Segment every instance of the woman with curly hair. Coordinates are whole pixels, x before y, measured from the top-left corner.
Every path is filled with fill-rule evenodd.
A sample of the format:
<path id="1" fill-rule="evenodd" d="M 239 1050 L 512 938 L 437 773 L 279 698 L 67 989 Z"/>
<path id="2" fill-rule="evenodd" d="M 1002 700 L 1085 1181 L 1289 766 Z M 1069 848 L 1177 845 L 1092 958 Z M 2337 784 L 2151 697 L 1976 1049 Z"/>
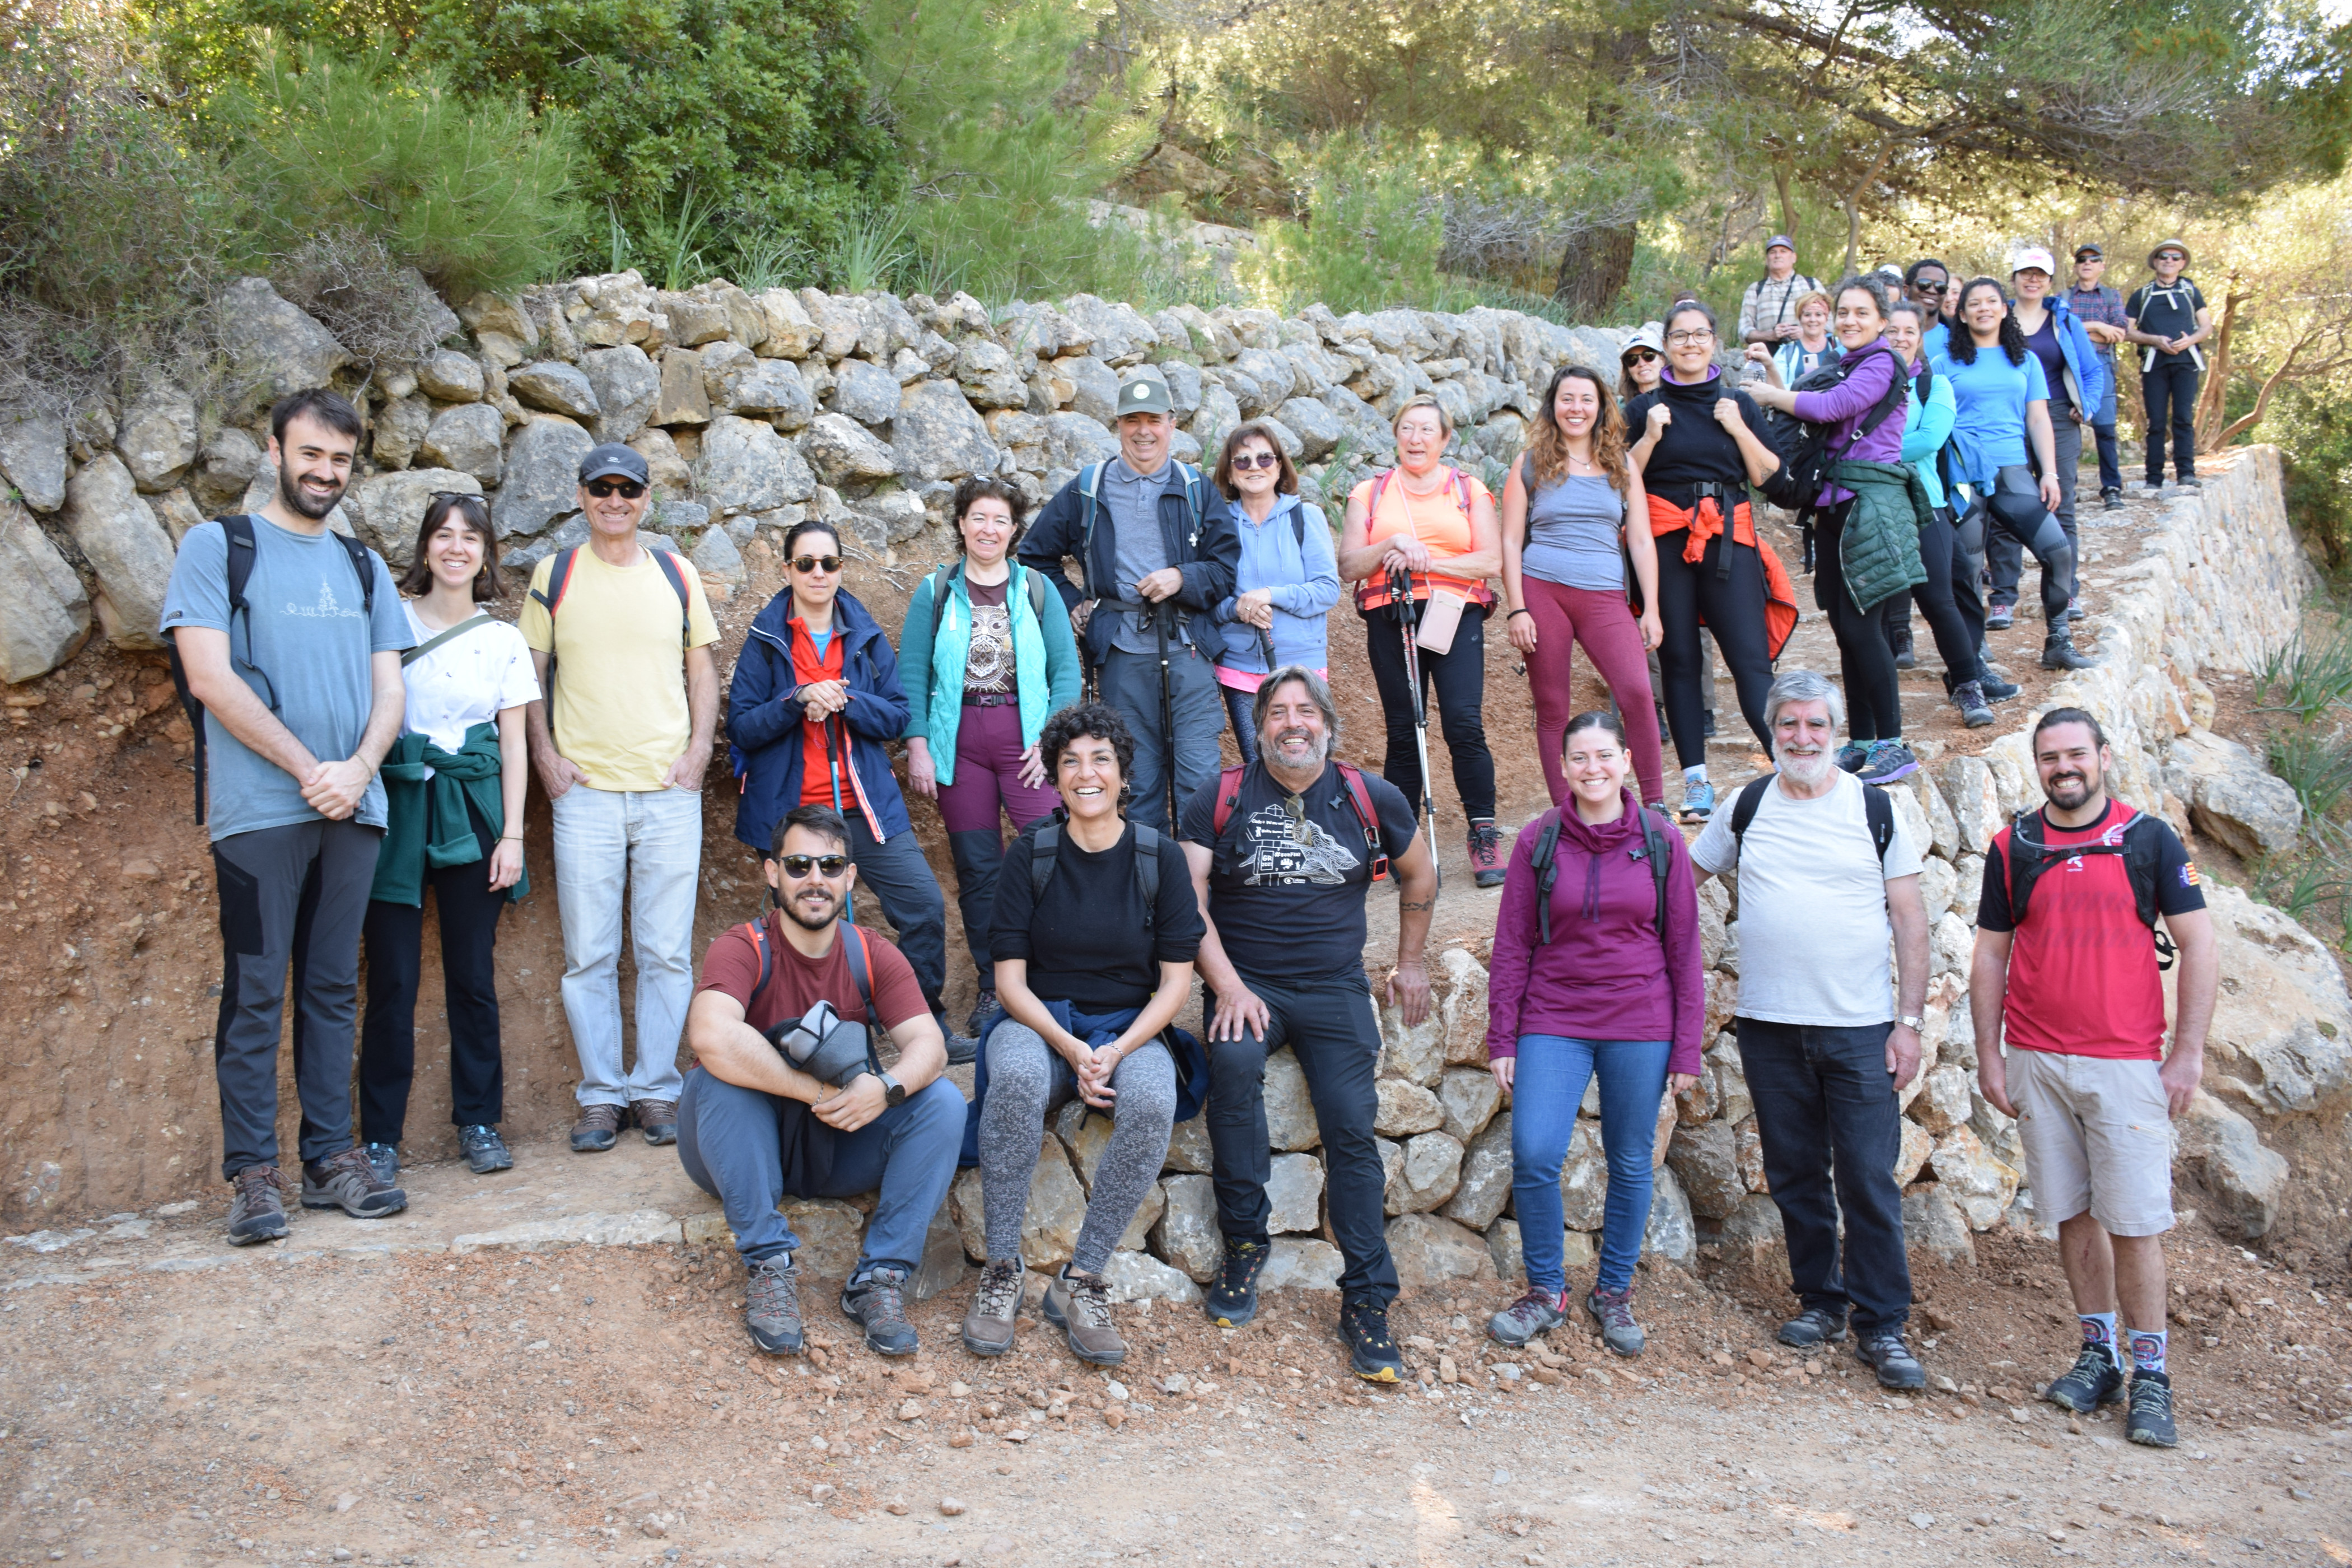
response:
<path id="1" fill-rule="evenodd" d="M 1981 558 L 1989 528 L 2000 528 L 2022 543 L 2041 567 L 2046 639 L 2040 662 L 2044 668 L 2083 668 L 2097 662 L 2074 649 L 2067 627 L 2077 556 L 2055 514 L 2063 496 L 2056 474 L 2046 374 L 2039 358 L 2032 353 L 1999 280 L 1980 276 L 1963 285 L 1946 357 L 1933 366 L 1952 385 L 1958 412 L 1948 447 L 1951 478 L 1968 498 L 1960 529 L 1962 547 Z"/>
<path id="2" fill-rule="evenodd" d="M 1171 1023 L 1190 994 L 1195 957 L 1206 929 L 1183 849 L 1174 837 L 1128 822 L 1123 810 L 1136 743 L 1118 710 L 1098 701 L 1062 710 L 1046 721 L 1038 743 L 1061 803 L 1055 814 L 1020 836 L 1007 854 L 990 929 L 1001 1014 L 982 1044 L 964 1157 L 980 1165 L 988 1259 L 961 1332 L 968 1350 L 991 1358 L 1013 1349 L 1024 1288 L 1023 1226 L 1046 1117 L 1073 1097 L 1112 1121 L 1070 1261 L 1050 1278 L 1042 1309 L 1082 1362 L 1115 1366 L 1127 1353 L 1110 1316 L 1103 1269 L 1161 1171 L 1174 1122 L 1197 1113 L 1208 1078 L 1205 1053 Z"/>
<path id="3" fill-rule="evenodd" d="M 1525 658 L 1536 711 L 1538 747 L 1549 793 L 1556 806 L 1566 802 L 1570 790 L 1559 763 L 1561 741 L 1572 712 L 1571 648 L 1580 643 L 1624 717 L 1631 757 L 1643 801 L 1664 809 L 1659 734 L 1645 656 L 1660 643 L 1655 544 L 1647 526 L 1628 529 L 1628 519 L 1647 519 L 1647 503 L 1638 474 L 1628 458 L 1622 418 L 1598 372 L 1570 364 L 1553 374 L 1524 453 L 1508 472 L 1502 502 L 1502 567 L 1510 640 Z M 1628 587 L 1636 588 L 1643 608 L 1637 616 L 1628 604 Z"/>

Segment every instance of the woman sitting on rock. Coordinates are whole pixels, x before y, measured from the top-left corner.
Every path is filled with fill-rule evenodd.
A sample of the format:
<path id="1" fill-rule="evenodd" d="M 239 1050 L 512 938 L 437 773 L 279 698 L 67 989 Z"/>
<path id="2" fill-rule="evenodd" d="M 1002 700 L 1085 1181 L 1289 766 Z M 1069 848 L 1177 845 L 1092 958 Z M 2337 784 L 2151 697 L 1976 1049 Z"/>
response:
<path id="1" fill-rule="evenodd" d="M 1564 764 L 1573 797 L 1522 830 L 1513 849 L 1496 927 L 1489 981 L 1488 1053 L 1495 1079 L 1512 1099 L 1513 1191 L 1528 1286 L 1525 1295 L 1489 1321 L 1492 1338 L 1512 1347 L 1567 1321 L 1571 1310 L 1565 1277 L 1561 1171 L 1588 1082 L 1598 1074 L 1602 1140 L 1609 1174 L 1597 1282 L 1583 1302 L 1612 1352 L 1638 1355 L 1645 1339 L 1631 1310 L 1633 1279 L 1652 1204 L 1654 1148 L 1662 1095 L 1688 1089 L 1701 1068 L 1704 993 L 1695 881 L 1682 834 L 1660 814 L 1645 811 L 1624 786 L 1630 766 L 1624 733 L 1614 716 L 1597 710 L 1577 715 L 1567 727 Z"/>
<path id="2" fill-rule="evenodd" d="M 1038 742 L 1062 805 L 1019 837 L 1006 855 L 990 931 L 1001 1012 L 983 1041 L 965 1154 L 980 1165 L 988 1258 L 961 1331 L 967 1349 L 991 1358 L 1013 1349 L 1025 1277 L 1021 1237 L 1045 1117 L 1072 1098 L 1113 1119 L 1071 1260 L 1050 1279 L 1042 1309 L 1083 1362 L 1118 1365 L 1127 1351 L 1110 1319 L 1105 1268 L 1163 1166 L 1174 1121 L 1196 1114 L 1206 1089 L 1206 1055 L 1171 1022 L 1190 994 L 1194 960 L 1205 929 L 1183 851 L 1175 837 L 1128 823 L 1122 809 L 1135 742 L 1117 710 L 1093 702 L 1055 713 Z"/>
<path id="3" fill-rule="evenodd" d="M 1257 750 L 1252 718 L 1255 691 L 1270 670 L 1294 665 L 1311 668 L 1328 679 L 1327 617 L 1340 594 L 1332 534 L 1319 511 L 1300 500 L 1296 468 L 1265 425 L 1245 422 L 1227 436 L 1213 479 L 1236 508 L 1240 552 L 1234 594 L 1220 603 L 1215 613 L 1225 640 L 1216 671 L 1244 765 L 1255 762 Z"/>

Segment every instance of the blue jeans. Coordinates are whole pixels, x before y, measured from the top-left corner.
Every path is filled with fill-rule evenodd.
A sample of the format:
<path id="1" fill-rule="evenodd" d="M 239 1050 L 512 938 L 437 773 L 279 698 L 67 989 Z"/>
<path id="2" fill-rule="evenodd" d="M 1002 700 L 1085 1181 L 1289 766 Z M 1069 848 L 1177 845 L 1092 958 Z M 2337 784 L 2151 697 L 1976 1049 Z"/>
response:
<path id="1" fill-rule="evenodd" d="M 786 1193 L 783 1176 L 780 1120 L 788 1113 L 809 1114 L 801 1103 L 728 1082 L 698 1066 L 685 1079 L 678 1116 L 678 1152 L 686 1173 L 698 1187 L 720 1199 L 741 1257 L 754 1263 L 801 1245 L 778 1205 L 782 1197 L 848 1197 L 878 1189 L 878 1200 L 868 1220 L 856 1275 L 882 1264 L 914 1270 L 919 1267 L 929 1224 L 944 1202 L 957 1168 L 965 1117 L 965 1100 L 951 1081 L 941 1077 L 852 1133 L 835 1135 L 833 1163 L 818 1191 Z"/>
<path id="2" fill-rule="evenodd" d="M 1768 1022 L 1741 1017 L 1737 1022 L 1738 1049 L 1754 1107 L 1769 1189 L 1783 1220 L 1794 1291 L 1804 1307 L 1851 1319 L 1858 1336 L 1901 1331 L 1912 1302 L 1899 1192 L 1892 1173 L 1901 1148 L 1901 1117 L 1885 1051 L 1892 1023 L 1844 1027 Z"/>
<path id="3" fill-rule="evenodd" d="M 681 1084 L 676 1058 L 693 984 L 692 933 L 702 836 L 702 795 L 698 791 L 614 792 L 575 784 L 551 803 L 555 879 L 565 963 L 561 992 L 583 1075 L 575 1098 L 582 1106 L 677 1100 Z M 635 969 L 636 1065 L 625 1072 L 619 977 L 625 899 L 627 904 Z"/>
<path id="4" fill-rule="evenodd" d="M 1563 1209 L 1559 1181 L 1587 1082 L 1599 1072 L 1602 1140 L 1609 1171 L 1597 1288 L 1613 1294 L 1630 1289 L 1652 1205 L 1654 1135 L 1671 1049 L 1670 1041 L 1594 1040 L 1548 1035 L 1519 1037 L 1512 1098 L 1513 1192 L 1528 1286 L 1556 1295 L 1564 1290 Z"/>

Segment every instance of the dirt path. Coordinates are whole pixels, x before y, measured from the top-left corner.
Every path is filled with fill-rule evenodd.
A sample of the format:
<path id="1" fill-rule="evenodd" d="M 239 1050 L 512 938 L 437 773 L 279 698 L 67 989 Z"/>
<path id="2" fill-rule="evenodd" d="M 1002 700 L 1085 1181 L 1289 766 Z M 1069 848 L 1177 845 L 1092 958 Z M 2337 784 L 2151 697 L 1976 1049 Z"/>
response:
<path id="1" fill-rule="evenodd" d="M 682 1190 L 658 1153 L 586 1163 L 547 1144 L 525 1146 L 515 1176 L 479 1183 L 452 1166 L 416 1172 L 419 1209 L 405 1237 L 327 1215 L 296 1218 L 296 1251 L 228 1252 L 217 1205 L 116 1219 L 47 1253 L 8 1247 L 0 1303 L 10 1351 L 0 1383 L 0 1560 L 149 1563 L 464 1563 L 1036 1564 L 1150 1558 L 1184 1563 L 1395 1564 L 2018 1563 L 2074 1554 L 2102 1560 L 2352 1563 L 2351 1320 L 2341 1279 L 2297 1277 L 2192 1231 L 2176 1246 L 2173 1352 L 2185 1441 L 2170 1455 L 2126 1446 L 2114 1416 L 2074 1422 L 2032 1394 L 2072 1355 L 2074 1331 L 2047 1245 L 2001 1234 L 1980 1237 L 1976 1268 L 1920 1267 L 1916 1325 L 1931 1373 L 1953 1390 L 1888 1398 L 1840 1355 L 1804 1367 L 1769 1341 L 1789 1299 L 1771 1273 L 1704 1260 L 1703 1279 L 1661 1265 L 1640 1277 L 1650 1353 L 1622 1363 L 1562 1330 L 1538 1355 L 1493 1356 L 1478 1331 L 1506 1288 L 1407 1295 L 1394 1319 L 1423 1387 L 1376 1394 L 1353 1384 L 1329 1331 L 1333 1297 L 1285 1291 L 1248 1330 L 1214 1331 L 1192 1309 L 1118 1308 L 1131 1358 L 1115 1378 L 1074 1362 L 1049 1331 L 1029 1326 L 1014 1355 L 982 1363 L 954 1340 L 968 1286 L 917 1308 L 923 1352 L 887 1364 L 856 1344 L 824 1280 L 807 1292 L 817 1354 L 776 1362 L 752 1355 L 738 1326 L 740 1275 L 729 1251 L 679 1243 L 448 1250 L 450 1241 L 521 1198 L 541 1223 L 588 1212 L 601 1195 L 651 1207 Z"/>

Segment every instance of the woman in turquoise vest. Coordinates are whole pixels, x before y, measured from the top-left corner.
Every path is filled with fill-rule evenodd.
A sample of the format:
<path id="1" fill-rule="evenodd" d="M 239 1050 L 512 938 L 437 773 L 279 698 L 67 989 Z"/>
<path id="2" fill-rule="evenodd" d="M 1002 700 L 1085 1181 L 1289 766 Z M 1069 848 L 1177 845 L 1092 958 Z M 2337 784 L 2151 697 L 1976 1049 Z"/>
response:
<path id="1" fill-rule="evenodd" d="M 953 499 L 961 561 L 929 574 L 912 595 L 900 641 L 900 675 L 909 703 L 908 779 L 914 793 L 936 798 L 949 838 L 965 934 L 982 989 L 967 1033 L 977 1035 L 996 1006 L 988 935 L 1003 849 L 1003 819 L 1008 816 L 1016 834 L 1057 804 L 1036 744 L 1048 715 L 1078 700 L 1083 679 L 1076 639 L 1063 600 L 1043 578 L 1011 559 L 1026 518 L 1020 491 L 998 478 L 972 477 L 961 483 Z"/>

